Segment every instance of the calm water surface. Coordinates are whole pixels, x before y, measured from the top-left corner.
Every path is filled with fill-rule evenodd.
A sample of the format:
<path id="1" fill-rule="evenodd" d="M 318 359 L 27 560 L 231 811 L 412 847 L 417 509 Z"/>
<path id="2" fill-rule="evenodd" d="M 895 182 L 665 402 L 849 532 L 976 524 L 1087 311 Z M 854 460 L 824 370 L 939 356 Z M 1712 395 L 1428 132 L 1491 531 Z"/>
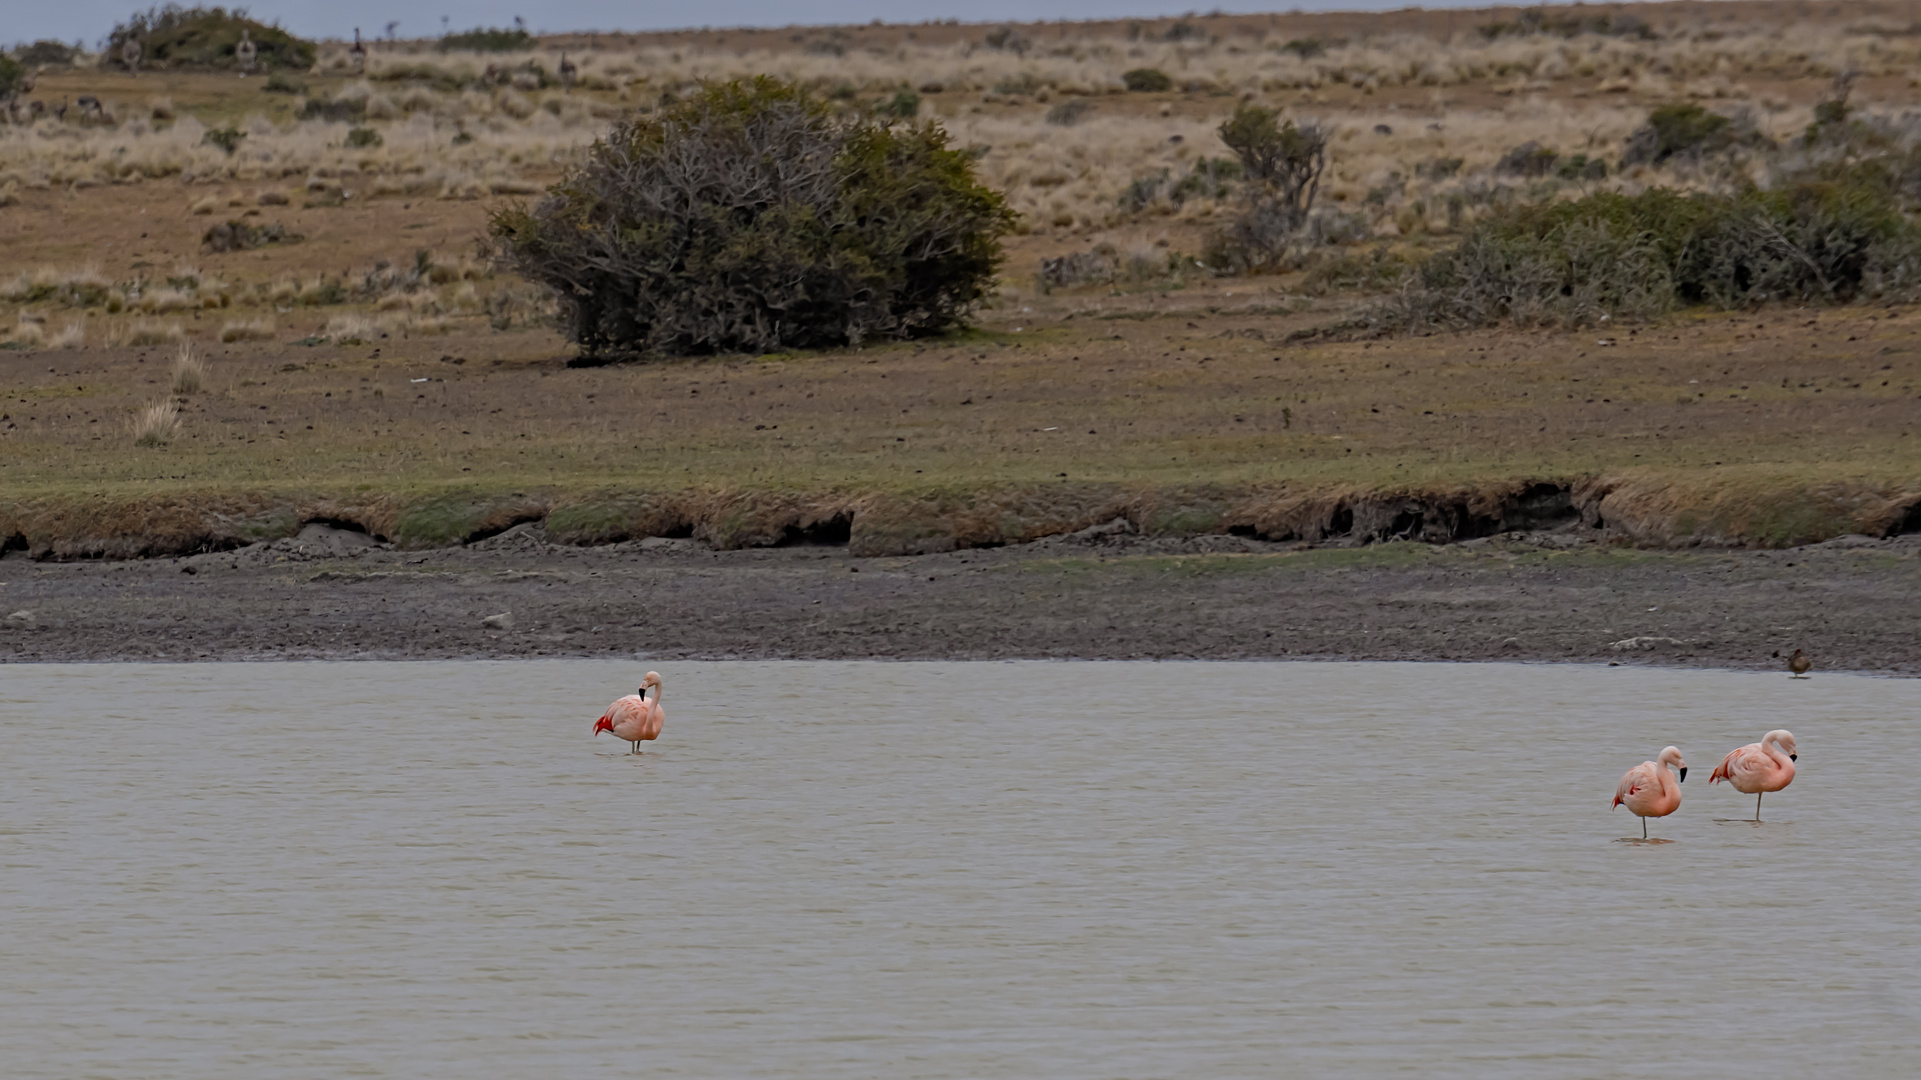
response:
<path id="1" fill-rule="evenodd" d="M 665 665 L 667 734 L 636 760 L 590 722 L 645 670 L 631 663 L 571 662 L 0 666 L 0 1055 L 7 1077 L 915 1077 L 1620 1076 L 1911 1076 L 1921 1072 L 1921 689 L 1912 681 L 1503 665 L 714 663 Z M 1607 804 L 1620 773 L 1674 742 L 1693 767 L 1680 813 L 1654 825 L 1670 845 L 1620 844 L 1639 824 Z M 1778 726 L 1799 736 L 1802 774 L 1749 826 L 1753 800 L 1704 782 L 1721 754 Z"/>

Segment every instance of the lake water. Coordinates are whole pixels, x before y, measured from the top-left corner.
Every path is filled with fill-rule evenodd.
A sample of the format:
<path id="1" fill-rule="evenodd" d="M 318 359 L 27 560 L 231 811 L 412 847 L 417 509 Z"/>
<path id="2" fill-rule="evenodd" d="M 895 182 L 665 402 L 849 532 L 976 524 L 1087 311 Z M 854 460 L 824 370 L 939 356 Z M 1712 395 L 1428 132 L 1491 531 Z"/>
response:
<path id="1" fill-rule="evenodd" d="M 1032 1078 L 1371 1076 L 1911 1076 L 1921 1072 L 1921 686 L 1909 681 L 1561 666 L 1368 664 L 664 663 L 666 733 L 639 758 L 590 727 L 608 700 L 637 686 L 642 664 L 556 662 L 0 666 L 0 1059 L 9 1078 L 565 1077 Z M 1640 823 L 1607 806 L 1620 773 L 1675 742 L 1692 767 L 1680 813 L 1651 824 L 1666 846 L 1621 843 Z M 1798 735 L 1801 774 L 1748 825 L 1753 799 L 1705 782 L 1722 753 L 1779 726 Z"/>

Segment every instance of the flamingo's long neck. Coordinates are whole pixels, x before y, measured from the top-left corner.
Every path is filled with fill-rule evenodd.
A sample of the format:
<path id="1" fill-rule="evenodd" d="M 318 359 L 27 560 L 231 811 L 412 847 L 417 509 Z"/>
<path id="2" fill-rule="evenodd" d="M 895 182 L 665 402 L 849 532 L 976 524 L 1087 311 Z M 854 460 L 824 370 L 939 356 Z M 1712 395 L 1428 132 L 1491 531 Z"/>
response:
<path id="1" fill-rule="evenodd" d="M 1772 760 L 1777 770 L 1789 772 L 1793 771 L 1794 765 L 1792 760 L 1784 750 L 1780 748 L 1778 736 L 1771 736 L 1762 741 L 1762 749 Z"/>

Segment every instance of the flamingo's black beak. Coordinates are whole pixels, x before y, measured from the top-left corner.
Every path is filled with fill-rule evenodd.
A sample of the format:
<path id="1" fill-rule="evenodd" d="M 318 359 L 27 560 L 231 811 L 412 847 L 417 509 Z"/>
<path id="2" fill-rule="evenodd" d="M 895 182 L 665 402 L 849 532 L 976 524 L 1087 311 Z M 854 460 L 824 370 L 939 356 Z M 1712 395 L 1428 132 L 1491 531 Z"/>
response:
<path id="1" fill-rule="evenodd" d="M 1688 771 L 1686 767 L 1680 767 L 1678 771 L 1680 782 L 1685 782 Z"/>
<path id="2" fill-rule="evenodd" d="M 1790 754 L 1791 761 L 1798 761 L 1798 754 Z"/>

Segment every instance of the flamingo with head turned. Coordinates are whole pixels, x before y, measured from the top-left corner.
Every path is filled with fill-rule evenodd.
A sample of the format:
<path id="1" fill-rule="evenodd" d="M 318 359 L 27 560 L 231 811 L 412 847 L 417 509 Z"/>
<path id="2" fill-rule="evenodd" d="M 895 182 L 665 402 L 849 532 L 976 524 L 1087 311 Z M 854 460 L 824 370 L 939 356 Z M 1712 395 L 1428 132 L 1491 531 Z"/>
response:
<path id="1" fill-rule="evenodd" d="M 1759 822 L 1761 795 L 1767 792 L 1780 791 L 1791 783 L 1795 776 L 1798 757 L 1795 738 L 1789 731 L 1777 729 L 1769 732 L 1757 743 L 1742 746 L 1729 753 L 1711 775 L 1710 785 L 1726 779 L 1738 792 L 1757 794 L 1755 822 Z"/>
<path id="2" fill-rule="evenodd" d="M 640 754 L 640 742 L 658 740 L 664 723 L 664 713 L 659 702 L 661 693 L 661 677 L 657 672 L 649 671 L 645 675 L 636 694 L 624 696 L 613 702 L 594 726 L 594 736 L 605 730 L 632 743 L 632 753 Z M 652 696 L 647 695 L 651 687 Z"/>
<path id="3" fill-rule="evenodd" d="M 1685 780 L 1687 767 L 1678 748 L 1669 745 L 1652 761 L 1646 761 L 1628 770 L 1618 784 L 1611 808 L 1625 805 L 1643 821 L 1643 839 L 1647 838 L 1646 818 L 1668 816 L 1679 808 L 1681 801 L 1679 783 Z M 1669 774 L 1669 765 L 1678 770 L 1678 780 Z"/>

